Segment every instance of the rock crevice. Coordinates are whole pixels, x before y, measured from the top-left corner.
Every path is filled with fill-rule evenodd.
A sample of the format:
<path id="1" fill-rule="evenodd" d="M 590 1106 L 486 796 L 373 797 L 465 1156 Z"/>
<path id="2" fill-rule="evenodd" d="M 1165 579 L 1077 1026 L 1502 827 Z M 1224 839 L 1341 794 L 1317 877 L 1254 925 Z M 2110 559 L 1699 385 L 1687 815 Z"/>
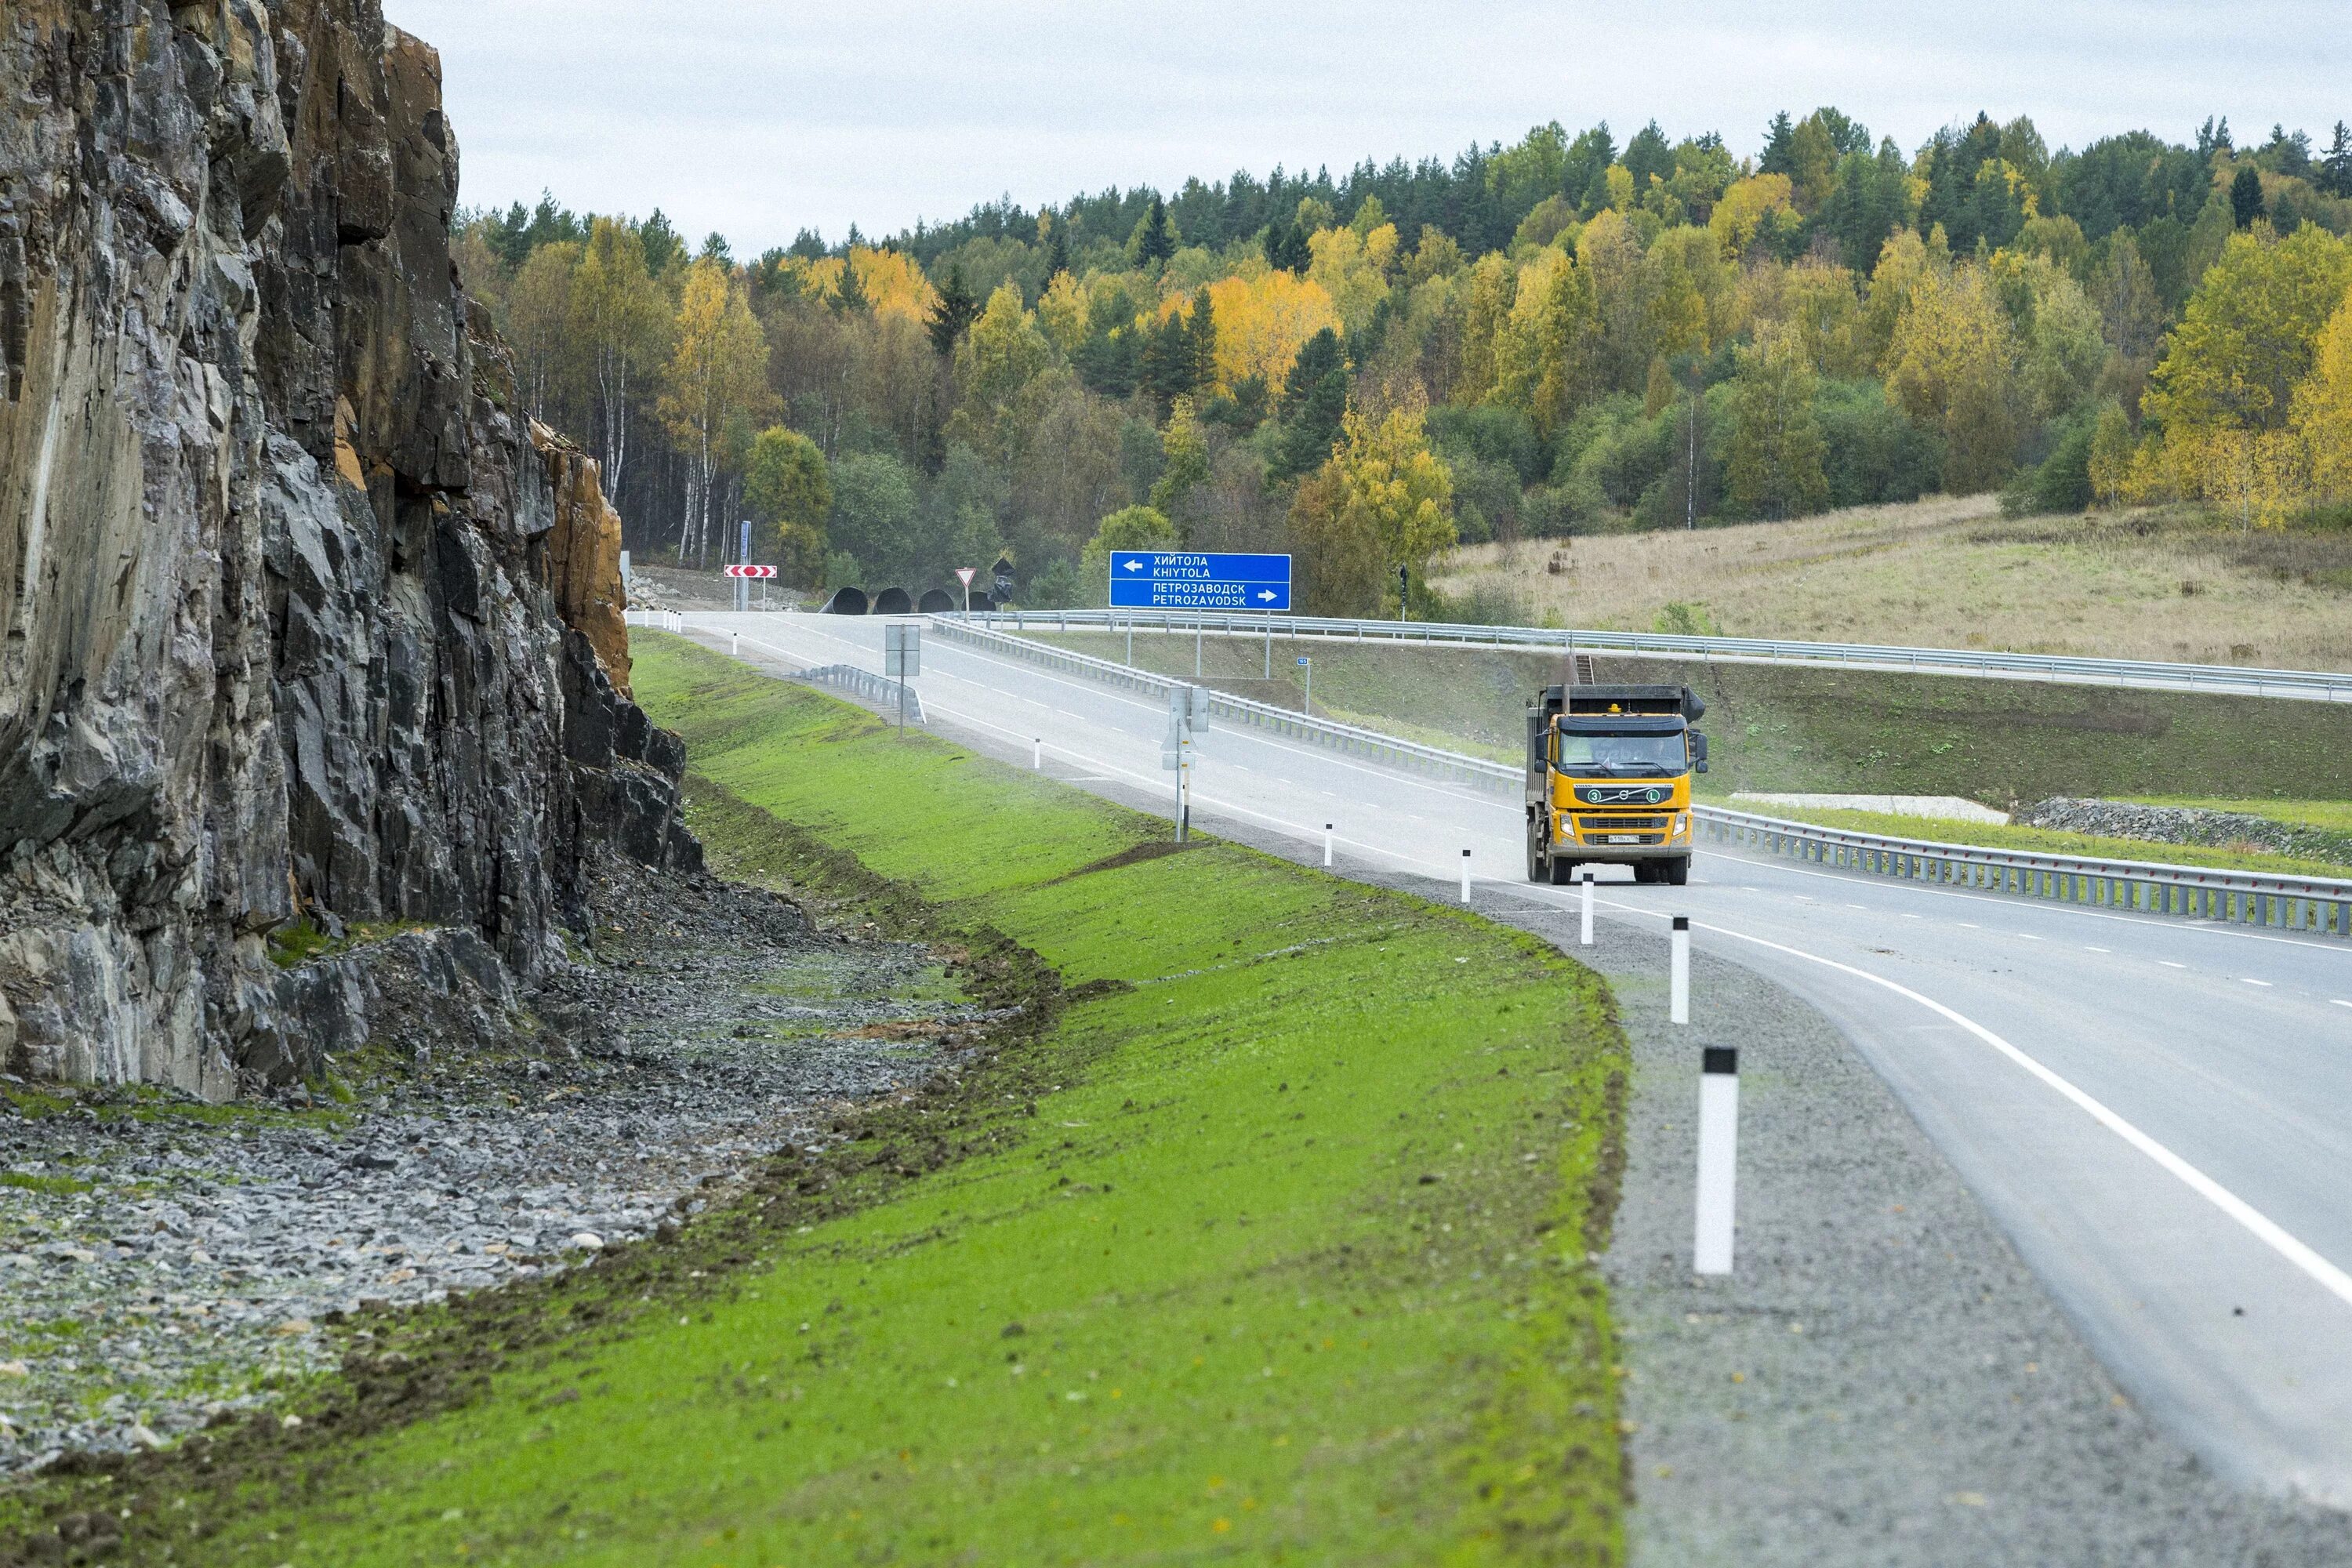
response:
<path id="1" fill-rule="evenodd" d="M 289 921 L 410 921 L 470 929 L 524 982 L 557 963 L 591 863 L 607 851 L 673 867 L 699 861 L 677 814 L 682 751 L 627 700 L 617 526 L 589 460 L 521 416 L 508 354 L 458 283 L 446 240 L 458 173 L 434 51 L 384 22 L 377 0 L 15 0 L 0 38 L 0 1064 L 41 1077 L 163 1082 L 220 1098 L 248 1076 L 307 1072 L 326 1033 L 265 940 Z"/>

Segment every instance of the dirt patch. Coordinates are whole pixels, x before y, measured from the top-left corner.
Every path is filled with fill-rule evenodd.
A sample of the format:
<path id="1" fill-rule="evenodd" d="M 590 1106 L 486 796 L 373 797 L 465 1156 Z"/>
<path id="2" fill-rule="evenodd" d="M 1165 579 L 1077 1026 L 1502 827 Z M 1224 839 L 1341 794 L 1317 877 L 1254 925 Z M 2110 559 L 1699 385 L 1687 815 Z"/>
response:
<path id="1" fill-rule="evenodd" d="M 1153 840 L 1139 844 L 1073 870 L 1040 885 L 1048 886 L 1063 884 L 1087 876 L 1153 860 L 1183 851 L 1188 846 L 1170 838 Z"/>

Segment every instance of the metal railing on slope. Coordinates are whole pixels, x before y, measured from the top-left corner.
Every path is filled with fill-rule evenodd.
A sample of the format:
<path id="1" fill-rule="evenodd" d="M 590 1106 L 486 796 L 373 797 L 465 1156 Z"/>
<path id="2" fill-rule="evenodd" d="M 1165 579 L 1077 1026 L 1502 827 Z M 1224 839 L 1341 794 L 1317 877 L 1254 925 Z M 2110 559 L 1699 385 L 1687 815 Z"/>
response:
<path id="1" fill-rule="evenodd" d="M 1909 839 L 1827 827 L 1713 807 L 1697 807 L 1693 814 L 1700 840 L 1893 879 L 2013 894 L 2107 910 L 2352 936 L 2352 880 L 2055 855 Z"/>
<path id="2" fill-rule="evenodd" d="M 901 699 L 901 682 L 851 665 L 843 663 L 789 671 L 785 679 L 809 683 L 836 686 L 880 704 L 889 713 L 897 713 Z M 903 689 L 906 717 L 915 723 L 927 725 L 919 695 L 910 684 Z"/>
<path id="3" fill-rule="evenodd" d="M 1859 873 L 2120 910 L 2352 935 L 2352 881 L 1988 848 L 1837 829 L 1702 805 L 1693 808 L 1696 839 Z M 1519 791 L 1525 773 L 1517 768 L 1218 693 L 1212 698 L 1212 711 L 1265 723 L 1298 739 L 1411 767 L 1429 768 L 1500 793 Z M 1185 682 L 1024 638 L 983 630 L 955 617 L 935 617 L 943 637 L 1130 689 L 1160 691 Z"/>
<path id="4" fill-rule="evenodd" d="M 1256 638 L 1274 636 L 1297 639 L 1474 647 L 1511 651 L 1556 651 L 1571 657 L 1597 652 L 1651 658 L 1698 658 L 1727 662 L 1802 665 L 2339 702 L 2352 702 L 2352 674 L 1959 649 L 1822 643 L 1774 639 L 1204 612 L 1086 610 L 1007 611 L 950 613 L 968 624 L 1021 631 L 1122 630 Z"/>
<path id="5" fill-rule="evenodd" d="M 1327 720 L 1318 719 L 1274 705 L 1212 689 L 1211 714 L 1404 769 L 1501 791 L 1520 789 L 1524 776 L 1522 769 Z M 999 652 L 1048 668 L 1078 674 L 1107 684 L 1158 693 L 1196 684 L 971 625 L 958 616 L 936 615 L 931 618 L 938 635 L 949 640 Z"/>

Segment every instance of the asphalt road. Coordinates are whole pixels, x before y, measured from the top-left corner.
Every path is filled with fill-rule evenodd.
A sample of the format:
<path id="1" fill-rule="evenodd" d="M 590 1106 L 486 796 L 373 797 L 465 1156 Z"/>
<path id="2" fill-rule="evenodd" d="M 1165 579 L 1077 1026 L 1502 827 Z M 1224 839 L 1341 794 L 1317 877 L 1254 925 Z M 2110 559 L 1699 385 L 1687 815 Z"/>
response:
<path id="1" fill-rule="evenodd" d="M 1703 850 L 1685 889 L 1605 883 L 1597 900 L 1602 921 L 1656 930 L 1675 912 L 1692 916 L 1697 947 L 1778 983 L 1825 1015 L 1858 1049 L 1964 1180 L 2125 1393 L 2217 1473 L 2241 1485 L 2352 1510 L 2352 944 L 1937 889 Z M 1467 847 L 1480 894 L 1559 906 L 1578 895 L 1524 882 L 1518 803 L 1395 772 L 1247 730 L 1219 728 L 1207 737 L 1195 780 L 1195 810 L 1265 835 L 1318 843 L 1328 821 L 1344 860 L 1453 881 Z M 1164 705 L 1002 657 L 926 637 L 919 689 L 934 725 L 1014 755 L 1042 737 L 1049 772 L 1125 795 L 1173 796 L 1159 759 Z M 793 614 L 696 615 L 689 623 L 708 641 L 739 630 L 744 656 L 776 668 L 848 661 L 880 669 L 880 623 Z"/>

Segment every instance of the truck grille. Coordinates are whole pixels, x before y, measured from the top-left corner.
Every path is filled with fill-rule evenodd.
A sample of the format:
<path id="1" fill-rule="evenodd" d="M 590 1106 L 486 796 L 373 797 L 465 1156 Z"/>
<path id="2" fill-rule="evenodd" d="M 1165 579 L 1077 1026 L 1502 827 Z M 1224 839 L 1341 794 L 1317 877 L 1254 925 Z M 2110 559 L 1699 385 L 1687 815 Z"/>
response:
<path id="1" fill-rule="evenodd" d="M 1580 831 L 1587 833 L 1601 832 L 1663 831 L 1667 826 L 1667 818 L 1661 816 L 1646 816 L 1580 814 L 1575 819 Z"/>

